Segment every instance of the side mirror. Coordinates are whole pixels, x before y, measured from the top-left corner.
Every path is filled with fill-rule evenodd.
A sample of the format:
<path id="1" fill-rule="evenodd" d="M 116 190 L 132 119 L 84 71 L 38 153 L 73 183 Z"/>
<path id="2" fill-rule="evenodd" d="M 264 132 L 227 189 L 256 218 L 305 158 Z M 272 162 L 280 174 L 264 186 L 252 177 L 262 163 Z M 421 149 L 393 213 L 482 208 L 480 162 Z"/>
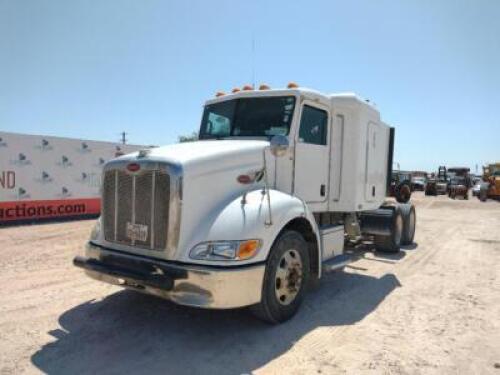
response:
<path id="1" fill-rule="evenodd" d="M 287 137 L 283 135 L 276 135 L 271 138 L 270 143 L 270 150 L 272 154 L 276 157 L 280 157 L 285 155 L 289 147 L 289 141 Z"/>

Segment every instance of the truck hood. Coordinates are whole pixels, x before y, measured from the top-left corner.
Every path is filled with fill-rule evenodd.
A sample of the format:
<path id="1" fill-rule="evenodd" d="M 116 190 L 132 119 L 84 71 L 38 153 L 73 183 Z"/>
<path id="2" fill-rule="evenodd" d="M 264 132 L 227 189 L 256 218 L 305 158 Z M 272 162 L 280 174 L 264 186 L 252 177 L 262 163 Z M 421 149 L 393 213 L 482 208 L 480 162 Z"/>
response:
<path id="1" fill-rule="evenodd" d="M 226 168 L 230 165 L 234 166 L 239 165 L 243 167 L 257 164 L 262 164 L 262 158 L 263 149 L 270 144 L 268 141 L 258 140 L 206 140 L 200 141 L 180 143 L 151 149 L 145 159 L 155 160 L 169 163 L 181 166 L 185 174 L 193 174 L 206 173 L 212 170 L 222 168 Z M 135 152 L 121 157 L 120 159 L 136 159 L 139 153 Z"/>

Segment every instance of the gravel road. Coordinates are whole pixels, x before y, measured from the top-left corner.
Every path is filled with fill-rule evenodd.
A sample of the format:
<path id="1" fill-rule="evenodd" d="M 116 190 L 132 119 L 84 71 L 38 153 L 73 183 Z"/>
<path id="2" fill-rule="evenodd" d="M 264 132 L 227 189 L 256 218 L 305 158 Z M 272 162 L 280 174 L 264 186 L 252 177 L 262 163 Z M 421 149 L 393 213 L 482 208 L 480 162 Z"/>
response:
<path id="1" fill-rule="evenodd" d="M 37 373 L 61 374 L 100 373 L 226 374 L 259 373 L 448 374 L 500 374 L 500 203 L 491 201 L 482 204 L 476 198 L 466 201 L 415 194 L 414 201 L 417 207 L 417 231 L 415 244 L 395 256 L 360 250 L 358 260 L 344 270 L 327 274 L 320 286 L 309 294 L 299 314 L 289 322 L 278 326 L 269 326 L 257 320 L 246 310 L 212 311 L 181 307 L 160 299 L 102 284 L 85 277 L 82 271 L 72 266 L 71 260 L 85 242 L 93 223 L 88 221 L 1 228 L 0 288 L 0 374 Z"/>

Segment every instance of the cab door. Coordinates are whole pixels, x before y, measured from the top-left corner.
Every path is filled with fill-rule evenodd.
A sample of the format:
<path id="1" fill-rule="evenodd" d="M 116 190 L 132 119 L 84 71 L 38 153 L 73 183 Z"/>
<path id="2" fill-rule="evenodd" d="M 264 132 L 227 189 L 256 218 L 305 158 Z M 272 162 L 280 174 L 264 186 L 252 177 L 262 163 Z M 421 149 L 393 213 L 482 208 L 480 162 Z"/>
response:
<path id="1" fill-rule="evenodd" d="M 319 105 L 318 103 L 309 101 L 303 101 L 301 108 L 299 127 L 295 140 L 294 190 L 294 194 L 308 203 L 321 203 L 327 200 L 328 192 L 329 170 L 329 111 L 327 107 Z"/>

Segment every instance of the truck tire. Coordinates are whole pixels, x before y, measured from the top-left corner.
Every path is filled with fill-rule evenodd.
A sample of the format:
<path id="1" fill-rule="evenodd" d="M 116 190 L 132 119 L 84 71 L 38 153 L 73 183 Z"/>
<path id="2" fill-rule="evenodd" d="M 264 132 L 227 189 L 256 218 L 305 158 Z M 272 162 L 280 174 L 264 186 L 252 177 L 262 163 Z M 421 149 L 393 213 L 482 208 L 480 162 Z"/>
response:
<path id="1" fill-rule="evenodd" d="M 487 189 L 482 187 L 481 186 L 478 197 L 481 202 L 485 202 L 487 199 Z"/>
<path id="2" fill-rule="evenodd" d="M 308 283 L 310 271 L 310 262 L 308 249 L 308 245 L 301 234 L 295 231 L 289 230 L 281 234 L 273 245 L 267 261 L 262 291 L 261 302 L 252 307 L 252 312 L 259 318 L 269 323 L 276 324 L 286 321 L 295 315 L 301 303 Z"/>
<path id="3" fill-rule="evenodd" d="M 395 197 L 398 203 L 406 203 L 410 200 L 411 196 L 411 189 L 409 185 L 405 183 L 403 183 L 396 188 Z"/>
<path id="4" fill-rule="evenodd" d="M 396 253 L 400 251 L 403 230 L 404 222 L 403 217 L 401 213 L 399 205 L 394 207 L 393 217 L 391 221 L 390 235 L 386 236 L 375 235 L 374 240 L 375 246 L 378 251 Z"/>
<path id="5" fill-rule="evenodd" d="M 401 245 L 406 246 L 404 245 L 409 245 L 413 243 L 415 233 L 416 225 L 416 213 L 415 208 L 413 204 L 402 204 L 399 206 L 403 219 L 403 227 L 401 241 Z"/>

